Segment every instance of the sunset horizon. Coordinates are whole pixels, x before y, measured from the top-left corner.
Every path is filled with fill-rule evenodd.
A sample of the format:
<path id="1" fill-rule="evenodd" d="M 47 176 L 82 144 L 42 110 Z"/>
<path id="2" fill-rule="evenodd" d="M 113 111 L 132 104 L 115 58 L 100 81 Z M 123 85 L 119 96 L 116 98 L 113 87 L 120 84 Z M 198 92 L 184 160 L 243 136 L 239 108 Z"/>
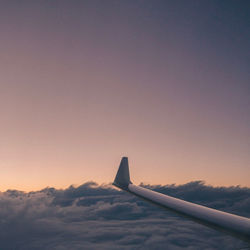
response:
<path id="1" fill-rule="evenodd" d="M 0 249 L 36 250 L 133 249 L 226 249 L 231 250 L 245 248 L 240 238 L 250 234 L 245 232 L 250 224 L 250 27 L 250 0 L 78 0 L 2 0 L 0 4 L 0 28 L 1 32 L 0 53 Z M 231 232 L 237 231 L 239 237 L 235 238 L 198 224 L 193 219 L 216 225 Z M 138 197 L 175 211 L 176 215 L 145 202 Z M 191 221 L 177 214 L 189 215 Z"/>

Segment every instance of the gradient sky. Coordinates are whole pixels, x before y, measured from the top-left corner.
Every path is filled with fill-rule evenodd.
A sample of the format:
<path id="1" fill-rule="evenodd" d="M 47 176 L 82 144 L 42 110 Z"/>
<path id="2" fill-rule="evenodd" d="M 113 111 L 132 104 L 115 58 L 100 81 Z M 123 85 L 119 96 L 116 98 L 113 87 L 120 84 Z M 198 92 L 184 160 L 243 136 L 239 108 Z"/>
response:
<path id="1" fill-rule="evenodd" d="M 73 184 L 77 185 L 90 180 L 107 183 L 113 180 L 121 157 L 125 155 L 129 157 L 132 179 L 136 183 L 142 182 L 154 184 L 183 183 L 194 180 L 203 180 L 212 185 L 235 185 L 250 186 L 250 97 L 250 1 L 164 1 L 115 0 L 99 1 L 62 1 L 11 1 L 7 0 L 0 3 L 0 54 L 0 172 L 0 190 L 12 189 L 35 190 L 48 186 L 60 188 Z"/>

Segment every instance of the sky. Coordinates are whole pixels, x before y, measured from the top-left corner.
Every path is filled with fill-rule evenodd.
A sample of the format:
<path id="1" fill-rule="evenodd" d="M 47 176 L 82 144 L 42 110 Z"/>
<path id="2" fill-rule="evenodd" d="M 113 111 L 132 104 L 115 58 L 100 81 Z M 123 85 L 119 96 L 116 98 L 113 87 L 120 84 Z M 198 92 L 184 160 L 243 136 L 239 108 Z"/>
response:
<path id="1" fill-rule="evenodd" d="M 1 33 L 0 56 L 0 190 L 15 189 L 27 191 L 38 190 L 46 187 L 65 188 L 71 185 L 80 185 L 88 180 L 100 183 L 112 183 L 122 156 L 129 156 L 131 178 L 134 183 L 159 184 L 183 184 L 191 181 L 202 180 L 213 186 L 228 186 L 237 185 L 250 187 L 250 97 L 250 49 L 250 1 L 218 1 L 213 0 L 193 1 L 148 1 L 132 0 L 120 1 L 74 0 L 34 1 L 2 0 L 0 4 L 0 29 Z"/>

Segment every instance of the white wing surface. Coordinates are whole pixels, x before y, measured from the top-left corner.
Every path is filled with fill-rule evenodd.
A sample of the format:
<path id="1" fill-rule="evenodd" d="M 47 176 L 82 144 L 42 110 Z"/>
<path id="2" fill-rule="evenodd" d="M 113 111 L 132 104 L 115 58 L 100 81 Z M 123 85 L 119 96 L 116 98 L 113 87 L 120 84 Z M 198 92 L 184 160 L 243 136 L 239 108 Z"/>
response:
<path id="1" fill-rule="evenodd" d="M 128 157 L 123 157 L 120 164 L 118 171 L 113 184 L 114 185 L 119 188 L 139 197 L 168 209 L 176 212 L 197 222 L 232 235 L 245 241 L 250 242 L 250 219 L 248 218 L 232 214 L 207 207 L 189 202 L 179 199 L 157 192 L 138 186 L 134 185 L 130 180 L 128 161 Z"/>

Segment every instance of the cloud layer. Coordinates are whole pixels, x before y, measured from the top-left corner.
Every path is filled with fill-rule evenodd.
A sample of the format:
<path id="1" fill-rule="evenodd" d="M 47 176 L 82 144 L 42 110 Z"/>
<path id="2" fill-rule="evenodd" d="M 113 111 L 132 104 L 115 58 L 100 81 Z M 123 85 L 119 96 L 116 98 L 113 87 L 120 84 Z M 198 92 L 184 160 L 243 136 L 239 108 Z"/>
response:
<path id="1" fill-rule="evenodd" d="M 57 190 L 53 188 L 47 188 L 40 191 L 27 193 L 14 190 L 9 190 L 0 194 L 0 249 L 56 249 L 60 250 L 67 249 L 178 249 L 235 249 L 244 247 L 245 243 L 193 222 L 150 204 L 128 194 L 117 190 L 108 185 L 99 186 L 93 182 L 89 182 L 77 187 L 70 187 L 64 190 Z M 197 181 L 178 186 L 174 185 L 164 186 L 147 186 L 148 188 L 180 198 L 240 215 L 250 217 L 250 189 L 238 187 L 216 187 L 206 186 L 203 182 Z"/>

